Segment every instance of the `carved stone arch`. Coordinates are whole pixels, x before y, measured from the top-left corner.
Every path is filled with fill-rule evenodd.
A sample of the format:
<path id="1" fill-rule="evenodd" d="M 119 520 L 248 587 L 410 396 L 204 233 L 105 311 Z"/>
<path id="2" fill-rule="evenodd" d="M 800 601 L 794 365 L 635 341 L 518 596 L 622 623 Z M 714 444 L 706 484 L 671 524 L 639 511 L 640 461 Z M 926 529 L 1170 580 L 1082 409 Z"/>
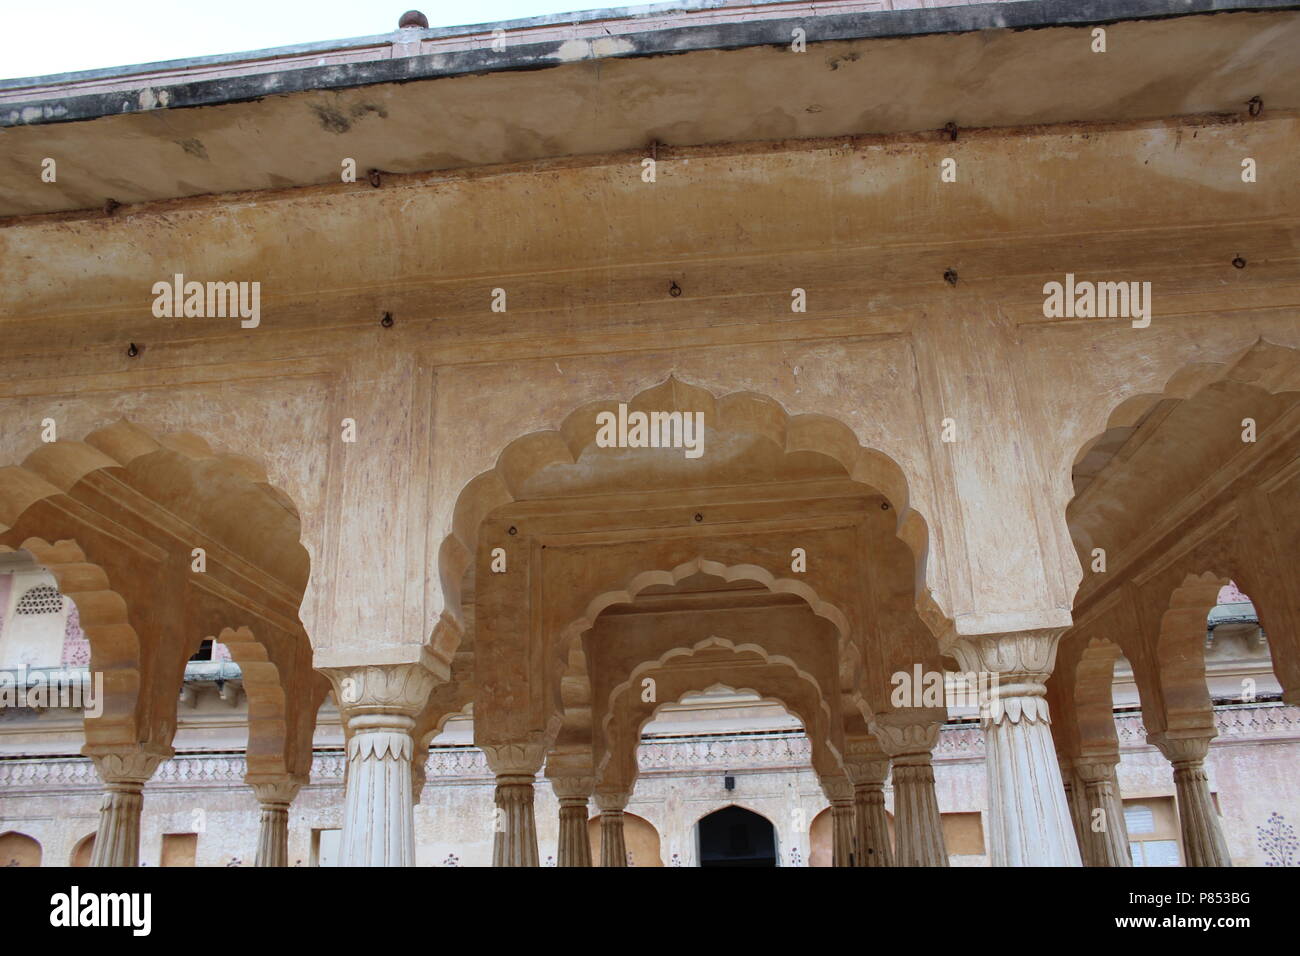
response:
<path id="1" fill-rule="evenodd" d="M 249 731 L 246 752 L 247 773 L 251 776 L 274 776 L 306 777 L 311 773 L 312 741 L 318 708 L 329 688 L 328 680 L 308 666 L 298 666 L 298 673 L 286 672 L 274 661 L 268 648 L 247 625 L 235 629 L 224 627 L 214 639 L 227 647 L 234 662 L 239 665 L 248 704 Z"/>
<path id="2" fill-rule="evenodd" d="M 853 629 L 847 615 L 838 606 L 826 600 L 806 581 L 788 578 L 778 578 L 765 568 L 751 564 L 727 564 L 697 555 L 669 569 L 648 569 L 638 572 L 621 585 L 599 593 L 588 602 L 582 614 L 564 627 L 559 636 L 556 652 L 561 666 L 565 667 L 572 643 L 592 627 L 602 612 L 613 605 L 632 603 L 642 591 L 655 586 L 675 586 L 688 577 L 701 573 L 716 577 L 728 582 L 751 581 L 762 585 L 771 592 L 792 594 L 801 598 L 813 613 L 834 625 L 839 635 L 842 656 L 857 658 L 858 650 L 853 638 Z"/>
<path id="3" fill-rule="evenodd" d="M 76 604 L 81 627 L 90 645 L 90 672 L 103 675 L 103 707 L 99 716 L 87 716 L 84 722 L 87 744 L 107 747 L 129 745 L 150 740 L 140 711 L 141 663 L 141 641 L 129 618 L 127 602 L 112 586 L 104 569 L 89 560 L 76 541 L 64 540 L 52 544 L 40 538 L 29 538 L 17 549 L 0 543 L 0 552 L 27 554 L 35 566 L 45 569 L 55 580 L 61 593 Z"/>
<path id="4" fill-rule="evenodd" d="M 911 506 L 908 479 L 899 465 L 888 455 L 860 444 L 852 429 L 837 419 L 817 414 L 790 415 L 777 401 L 754 392 L 736 392 L 721 397 L 671 377 L 625 402 L 633 411 L 643 406 L 684 411 L 703 411 L 723 428 L 762 437 L 787 454 L 813 451 L 837 461 L 848 478 L 881 492 L 895 509 L 895 531 L 913 553 L 917 611 L 936 634 L 945 632 L 948 624 L 940 588 L 929 578 L 936 564 L 929 559 L 934 547 L 926 519 Z M 553 429 L 527 434 L 506 445 L 493 468 L 473 478 L 460 490 L 453 513 L 451 530 L 439 547 L 439 570 L 444 610 L 434 629 L 433 642 L 439 646 L 456 641 L 463 619 L 460 584 L 478 549 L 478 529 L 492 511 L 518 500 L 527 481 L 549 466 L 576 466 L 586 450 L 595 446 L 595 415 L 616 410 L 619 400 L 591 402 L 573 411 Z"/>
<path id="5" fill-rule="evenodd" d="M 1117 385 L 1110 394 L 1096 396 L 1079 414 L 1079 425 L 1071 431 L 1091 437 L 1067 452 L 1069 457 L 1051 471 L 1057 486 L 1056 496 L 1061 505 L 1075 545 L 1074 557 L 1090 555 L 1097 543 L 1087 531 L 1070 524 L 1077 503 L 1072 481 L 1075 468 L 1112 430 L 1136 427 L 1159 403 L 1171 400 L 1184 401 L 1194 398 L 1212 386 L 1221 383 L 1247 387 L 1271 395 L 1300 391 L 1300 349 L 1273 343 L 1261 337 L 1245 348 L 1238 346 L 1221 360 L 1178 362 L 1164 360 L 1151 364 L 1165 378 L 1146 383 L 1140 379 Z M 1084 575 L 1082 566 L 1076 566 L 1072 571 L 1073 587 L 1076 591 Z"/>
<path id="6" fill-rule="evenodd" d="M 251 587 L 288 632 L 300 638 L 309 659 L 309 644 L 297 616 L 309 575 L 309 556 L 299 540 L 301 522 L 293 500 L 269 483 L 262 467 L 245 456 L 218 451 L 188 431 L 158 435 L 139 425 L 123 420 L 89 433 L 83 441 L 59 441 L 41 445 L 19 465 L 0 468 L 0 544 L 12 547 L 24 530 L 58 530 L 77 553 L 47 555 L 60 586 L 73 599 L 92 650 L 92 670 L 104 671 L 109 710 L 86 725 L 88 746 L 112 747 L 144 742 L 167 746 L 175 727 L 175 699 L 167 693 L 178 684 L 190 651 L 183 637 L 200 638 L 185 622 L 195 613 L 194 587 L 236 606 L 251 600 L 240 588 Z M 217 559 L 220 573 L 190 576 L 192 545 L 201 544 L 209 562 Z M 44 538 L 28 536 L 38 549 L 50 547 Z M 93 553 L 100 573 L 85 556 L 87 549 Z M 156 600 L 160 590 L 171 600 Z"/>
<path id="7" fill-rule="evenodd" d="M 1074 668 L 1074 701 L 1075 723 L 1079 740 L 1080 754 L 1087 755 L 1095 752 L 1108 753 L 1117 752 L 1119 743 L 1115 726 L 1113 690 L 1115 665 L 1123 656 L 1120 645 L 1106 639 L 1093 637 L 1081 650 Z"/>
<path id="8" fill-rule="evenodd" d="M 1156 645 L 1156 653 L 1164 711 L 1158 715 L 1145 714 L 1148 734 L 1158 731 L 1214 728 L 1213 707 L 1206 680 L 1205 651 L 1207 621 L 1209 613 L 1216 604 L 1219 591 L 1230 582 L 1230 577 L 1211 572 L 1187 574 L 1182 583 L 1171 595 L 1167 610 L 1162 614 Z M 1153 727 L 1153 715 L 1161 723 Z"/>
<path id="9" fill-rule="evenodd" d="M 814 769 L 823 777 L 842 774 L 842 739 L 838 739 L 836 721 L 816 678 L 786 656 L 769 654 L 766 649 L 754 643 L 737 643 L 713 636 L 690 647 L 675 648 L 637 666 L 625 680 L 613 687 L 603 707 L 592 713 L 600 729 L 594 736 L 594 759 L 598 790 L 602 785 L 629 792 L 638 775 L 636 752 L 643 728 L 666 703 L 720 684 L 776 702 L 800 719 L 812 744 Z M 660 685 L 667 683 L 667 697 L 641 717 L 623 713 L 624 702 L 631 700 L 645 675 L 654 673 Z M 673 670 L 673 664 L 701 654 L 728 652 L 729 661 L 719 662 L 713 678 L 702 684 L 700 677 Z M 746 654 L 758 658 L 765 666 L 731 670 Z M 799 691 L 782 690 L 773 680 L 777 675 L 793 681 Z M 620 718 L 625 718 L 622 734 L 617 733 Z"/>

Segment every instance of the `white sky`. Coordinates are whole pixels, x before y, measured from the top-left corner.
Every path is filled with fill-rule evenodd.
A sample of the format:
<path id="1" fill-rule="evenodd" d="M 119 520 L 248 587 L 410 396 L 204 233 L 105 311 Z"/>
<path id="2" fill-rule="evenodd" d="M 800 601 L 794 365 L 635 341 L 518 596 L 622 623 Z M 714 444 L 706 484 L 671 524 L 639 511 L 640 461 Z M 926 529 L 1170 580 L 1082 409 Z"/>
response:
<path id="1" fill-rule="evenodd" d="M 249 50 L 386 33 L 396 29 L 399 17 L 408 9 L 421 9 L 432 28 L 610 7 L 643 5 L 654 0 L 479 0 L 395 0 L 381 3 L 374 0 L 0 0 L 0 79 L 42 75 Z"/>

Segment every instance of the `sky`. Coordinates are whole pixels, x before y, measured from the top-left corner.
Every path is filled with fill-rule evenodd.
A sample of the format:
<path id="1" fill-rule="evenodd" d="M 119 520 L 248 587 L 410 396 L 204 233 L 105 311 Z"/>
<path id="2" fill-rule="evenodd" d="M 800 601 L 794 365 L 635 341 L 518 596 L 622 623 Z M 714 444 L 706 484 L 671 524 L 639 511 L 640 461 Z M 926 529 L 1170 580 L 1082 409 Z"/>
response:
<path id="1" fill-rule="evenodd" d="M 652 0 L 459 0 L 394 0 L 391 4 L 374 0 L 0 0 L 0 78 L 35 76 L 372 35 L 395 31 L 400 15 L 409 9 L 421 9 L 432 27 L 487 22 L 590 9 L 644 5 Z"/>

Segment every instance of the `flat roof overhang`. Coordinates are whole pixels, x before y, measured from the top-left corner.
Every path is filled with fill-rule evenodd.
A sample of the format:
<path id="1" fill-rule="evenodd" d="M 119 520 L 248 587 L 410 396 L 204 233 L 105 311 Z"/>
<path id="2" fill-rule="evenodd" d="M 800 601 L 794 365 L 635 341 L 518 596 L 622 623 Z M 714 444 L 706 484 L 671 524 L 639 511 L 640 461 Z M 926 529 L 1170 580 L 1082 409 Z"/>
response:
<path id="1" fill-rule="evenodd" d="M 1257 95 L 1270 112 L 1300 109 L 1300 5 L 1281 2 L 1232 3 L 1204 0 L 1025 0 L 944 8 L 738 20 L 614 33 L 590 15 L 587 25 L 607 33 L 597 38 L 511 43 L 509 22 L 459 36 L 473 48 L 378 58 L 374 38 L 326 47 L 352 51 L 355 60 L 303 67 L 304 58 L 324 55 L 323 45 L 3 83 L 0 91 L 0 218 L 102 208 L 107 200 L 130 204 L 209 194 L 339 183 L 344 159 L 354 160 L 361 180 L 369 168 L 395 173 L 426 172 L 643 150 L 656 141 L 670 147 L 937 131 L 949 123 L 965 128 L 1128 122 L 1176 116 L 1246 112 L 1246 102 Z M 448 31 L 404 31 L 396 37 L 414 51 Z M 1107 24 L 1107 53 L 1093 53 L 1090 27 Z M 40 180 L 46 157 L 57 161 L 57 181 Z M 790 49 L 795 28 L 807 33 L 807 52 Z M 495 28 L 508 31 L 504 51 L 487 42 Z"/>

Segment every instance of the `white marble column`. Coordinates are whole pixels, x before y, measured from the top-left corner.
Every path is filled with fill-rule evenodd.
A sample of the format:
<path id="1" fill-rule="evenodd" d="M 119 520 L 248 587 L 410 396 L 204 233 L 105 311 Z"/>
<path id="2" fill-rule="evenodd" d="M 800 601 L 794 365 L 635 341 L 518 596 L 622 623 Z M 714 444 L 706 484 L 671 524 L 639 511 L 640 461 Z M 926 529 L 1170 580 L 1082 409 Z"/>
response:
<path id="1" fill-rule="evenodd" d="M 412 763 L 414 744 L 411 734 L 417 717 L 435 683 L 435 676 L 422 662 L 325 668 L 348 732 L 347 761 L 340 866 L 415 866 Z"/>
<path id="2" fill-rule="evenodd" d="M 892 762 L 895 816 L 896 866 L 949 866 L 935 789 L 931 752 L 937 743 L 941 722 L 922 710 L 914 711 L 897 711 L 874 718 L 869 725 Z"/>
<path id="3" fill-rule="evenodd" d="M 1171 731 L 1150 736 L 1147 741 L 1157 747 L 1172 764 L 1177 806 L 1187 867 L 1224 867 L 1232 865 L 1216 808 L 1211 797 L 1204 761 L 1215 731 L 1206 729 L 1191 731 Z"/>
<path id="4" fill-rule="evenodd" d="M 831 804 L 832 822 L 832 867 L 854 867 L 854 847 L 856 826 L 855 817 L 854 792 L 853 786 L 847 777 L 823 778 L 821 782 L 823 790 Z"/>
<path id="5" fill-rule="evenodd" d="M 851 761 L 846 757 L 846 768 L 854 789 L 856 839 L 854 865 L 860 867 L 888 867 L 894 865 L 885 808 L 884 787 L 890 768 L 889 759 L 881 754 L 879 759 Z"/>
<path id="6" fill-rule="evenodd" d="M 135 867 L 139 865 L 139 845 L 143 786 L 162 762 L 172 756 L 172 749 L 148 745 L 139 744 L 129 748 L 85 747 L 82 753 L 91 758 L 104 784 L 99 821 L 90 863 L 94 867 Z"/>
<path id="7" fill-rule="evenodd" d="M 1081 866 L 1081 859 L 1050 728 L 1045 683 L 1054 665 L 1057 645 L 1064 628 L 1045 629 L 957 638 L 950 649 L 965 671 L 985 675 L 993 692 L 990 706 L 982 708 L 981 723 L 985 733 L 990 819 L 990 859 L 994 866 Z"/>
<path id="8" fill-rule="evenodd" d="M 589 867 L 593 865 L 588 831 L 589 805 L 594 785 L 594 778 L 589 776 L 549 776 L 551 784 L 559 803 L 559 827 L 557 861 L 557 867 Z"/>
<path id="9" fill-rule="evenodd" d="M 600 809 L 601 867 L 628 867 L 624 830 L 624 811 L 629 798 L 629 794 L 607 791 L 597 791 L 596 802 Z"/>
<path id="10" fill-rule="evenodd" d="M 1082 822 L 1083 832 L 1084 865 L 1098 867 L 1132 867 L 1132 861 L 1116 770 L 1120 756 L 1112 754 L 1081 757 L 1073 766 L 1084 791 Z"/>
<path id="11" fill-rule="evenodd" d="M 288 867 L 288 836 L 289 808 L 306 779 L 284 775 L 262 775 L 248 774 L 245 779 L 254 791 L 260 805 L 259 840 L 254 864 L 259 867 Z"/>

